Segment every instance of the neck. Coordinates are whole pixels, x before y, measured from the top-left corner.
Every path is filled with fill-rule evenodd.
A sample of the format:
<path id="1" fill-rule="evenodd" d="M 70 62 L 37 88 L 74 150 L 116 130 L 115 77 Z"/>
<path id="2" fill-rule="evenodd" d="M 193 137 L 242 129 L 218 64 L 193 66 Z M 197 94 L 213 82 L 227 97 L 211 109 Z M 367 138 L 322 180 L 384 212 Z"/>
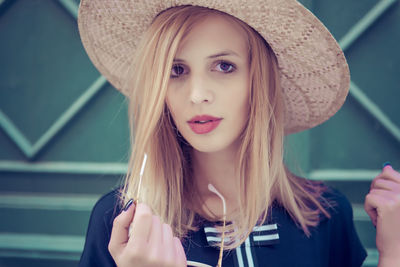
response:
<path id="1" fill-rule="evenodd" d="M 195 150 L 192 151 L 192 160 L 194 177 L 196 186 L 201 197 L 205 200 L 218 198 L 215 194 L 208 190 L 208 184 L 212 184 L 224 197 L 227 203 L 229 210 L 229 204 L 233 209 L 233 204 L 237 199 L 237 195 L 239 192 L 239 175 L 235 168 L 237 165 L 237 154 L 238 149 L 231 149 L 215 152 L 202 152 Z"/>

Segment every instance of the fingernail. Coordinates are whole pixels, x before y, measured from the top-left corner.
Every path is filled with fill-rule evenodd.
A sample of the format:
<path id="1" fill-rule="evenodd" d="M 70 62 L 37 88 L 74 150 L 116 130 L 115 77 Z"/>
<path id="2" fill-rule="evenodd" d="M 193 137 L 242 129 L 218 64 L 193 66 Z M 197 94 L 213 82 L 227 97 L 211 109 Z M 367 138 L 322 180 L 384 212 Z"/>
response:
<path id="1" fill-rule="evenodd" d="M 129 208 L 133 203 L 133 199 L 130 199 L 126 204 L 123 209 L 123 211 L 127 211 Z"/>
<path id="2" fill-rule="evenodd" d="M 382 168 L 385 168 L 387 166 L 391 166 L 391 163 L 388 161 L 382 164 Z"/>

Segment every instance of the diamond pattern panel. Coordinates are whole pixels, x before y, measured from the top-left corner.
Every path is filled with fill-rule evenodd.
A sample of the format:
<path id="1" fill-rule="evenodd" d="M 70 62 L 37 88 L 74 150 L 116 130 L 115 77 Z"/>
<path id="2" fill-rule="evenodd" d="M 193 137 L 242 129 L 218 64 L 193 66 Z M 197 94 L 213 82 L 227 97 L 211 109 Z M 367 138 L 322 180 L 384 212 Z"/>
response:
<path id="1" fill-rule="evenodd" d="M 0 44 L 0 61 L 8 64 L 1 64 L 0 77 L 0 108 L 26 137 L 32 143 L 36 142 L 43 134 L 74 101 L 80 96 L 99 74 L 91 64 L 89 60 L 81 60 L 86 57 L 80 42 L 75 20 L 57 1 L 47 0 L 34 0 L 30 1 L 18 0 L 9 5 L 0 18 L 0 32 L 3 40 Z"/>

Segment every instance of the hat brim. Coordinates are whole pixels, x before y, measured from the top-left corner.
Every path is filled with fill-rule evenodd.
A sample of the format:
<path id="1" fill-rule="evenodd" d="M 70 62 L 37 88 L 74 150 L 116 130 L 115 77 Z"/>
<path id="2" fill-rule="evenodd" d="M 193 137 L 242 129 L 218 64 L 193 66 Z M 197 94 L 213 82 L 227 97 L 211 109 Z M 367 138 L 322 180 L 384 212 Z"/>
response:
<path id="1" fill-rule="evenodd" d="M 218 10 L 229 14 L 245 22 L 257 31 L 269 44 L 277 57 L 285 106 L 285 133 L 289 134 L 311 128 L 325 121 L 338 111 L 344 102 L 349 90 L 350 76 L 348 66 L 343 52 L 334 38 L 324 25 L 308 10 L 295 0 L 253 0 L 244 2 L 236 0 L 214 1 L 200 0 L 194 1 L 186 0 L 174 1 L 160 0 L 144 1 L 122 0 L 81 0 L 78 17 L 78 25 L 82 42 L 92 62 L 114 87 L 126 95 L 122 87 L 127 71 L 132 63 L 127 56 L 135 52 L 138 43 L 156 15 L 162 11 L 173 6 L 188 5 L 202 6 Z"/>

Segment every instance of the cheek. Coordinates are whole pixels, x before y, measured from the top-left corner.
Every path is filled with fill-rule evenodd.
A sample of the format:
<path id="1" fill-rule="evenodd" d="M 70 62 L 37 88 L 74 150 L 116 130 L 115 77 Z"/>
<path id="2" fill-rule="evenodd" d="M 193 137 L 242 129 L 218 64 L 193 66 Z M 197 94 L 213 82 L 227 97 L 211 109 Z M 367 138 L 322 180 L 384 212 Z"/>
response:
<path id="1" fill-rule="evenodd" d="M 229 101 L 230 105 L 232 105 L 232 103 L 235 103 L 237 115 L 243 117 L 248 117 L 248 114 L 250 110 L 250 92 L 249 85 L 246 83 L 242 83 L 242 85 L 235 90 L 235 93 L 231 93 L 231 97 Z"/>
<path id="2" fill-rule="evenodd" d="M 179 105 L 179 99 L 173 93 L 169 92 L 167 92 L 166 100 L 165 101 L 168 109 L 175 123 L 179 122 L 179 117 L 178 119 L 177 114 L 182 114 L 181 108 Z"/>
<path id="3" fill-rule="evenodd" d="M 246 117 L 248 117 L 250 110 L 250 99 L 251 87 L 250 82 L 248 74 L 246 77 L 246 81 L 244 85 L 245 90 L 243 91 L 242 102 L 242 107 L 244 114 L 245 112 Z"/>
<path id="4" fill-rule="evenodd" d="M 245 99 L 244 98 L 241 104 L 240 109 L 238 111 L 240 116 L 244 122 L 248 120 L 250 111 L 250 106 L 248 98 Z"/>
<path id="5" fill-rule="evenodd" d="M 173 90 L 168 88 L 165 100 L 165 102 L 167 106 L 171 113 L 175 113 L 174 111 L 174 107 L 176 106 L 174 102 L 175 98 L 173 91 Z"/>

